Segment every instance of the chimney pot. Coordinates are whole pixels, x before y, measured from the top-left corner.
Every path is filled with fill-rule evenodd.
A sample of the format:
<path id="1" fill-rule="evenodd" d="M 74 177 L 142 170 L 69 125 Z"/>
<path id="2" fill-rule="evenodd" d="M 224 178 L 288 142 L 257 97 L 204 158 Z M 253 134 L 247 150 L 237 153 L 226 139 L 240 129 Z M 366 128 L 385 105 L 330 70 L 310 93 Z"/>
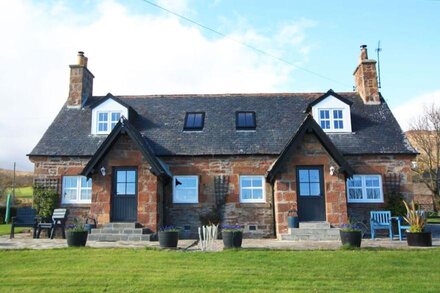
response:
<path id="1" fill-rule="evenodd" d="M 87 63 L 88 59 L 85 55 L 84 57 L 84 52 L 82 51 L 78 51 L 77 58 L 77 64 L 81 66 L 87 67 Z"/>

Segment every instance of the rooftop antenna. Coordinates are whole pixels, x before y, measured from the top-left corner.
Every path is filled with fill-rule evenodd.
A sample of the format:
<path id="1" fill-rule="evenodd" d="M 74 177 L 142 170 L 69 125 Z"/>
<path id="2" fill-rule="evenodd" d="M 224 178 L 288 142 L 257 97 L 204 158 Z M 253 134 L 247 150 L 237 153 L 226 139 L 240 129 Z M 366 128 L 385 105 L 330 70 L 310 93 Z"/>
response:
<path id="1" fill-rule="evenodd" d="M 382 50 L 382 48 L 380 46 L 380 39 L 378 42 L 378 45 L 376 49 L 375 50 L 377 54 L 378 70 L 378 88 L 381 88 L 381 83 L 380 66 L 380 53 Z"/>

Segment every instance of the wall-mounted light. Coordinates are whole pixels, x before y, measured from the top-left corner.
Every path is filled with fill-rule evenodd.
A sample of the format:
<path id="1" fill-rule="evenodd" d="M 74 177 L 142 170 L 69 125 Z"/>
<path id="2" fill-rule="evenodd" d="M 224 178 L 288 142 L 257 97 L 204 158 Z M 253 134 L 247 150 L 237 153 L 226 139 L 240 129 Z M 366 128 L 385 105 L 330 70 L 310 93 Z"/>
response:
<path id="1" fill-rule="evenodd" d="M 329 172 L 332 177 L 335 173 L 335 167 L 334 166 L 330 166 L 330 172 Z"/>
<path id="2" fill-rule="evenodd" d="M 413 169 L 417 169 L 418 167 L 417 161 L 412 161 L 411 164 L 411 168 Z"/>
<path id="3" fill-rule="evenodd" d="M 105 167 L 102 167 L 100 170 L 100 171 L 103 177 L 104 176 L 106 175 L 106 171 Z"/>

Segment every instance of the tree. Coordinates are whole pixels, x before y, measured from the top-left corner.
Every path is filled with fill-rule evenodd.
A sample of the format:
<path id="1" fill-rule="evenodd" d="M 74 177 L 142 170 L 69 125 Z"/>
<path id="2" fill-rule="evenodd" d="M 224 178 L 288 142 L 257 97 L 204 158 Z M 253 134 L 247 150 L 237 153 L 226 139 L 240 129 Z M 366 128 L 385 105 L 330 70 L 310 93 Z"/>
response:
<path id="1" fill-rule="evenodd" d="M 423 114 L 415 119 L 410 125 L 410 130 L 408 133 L 408 137 L 411 142 L 420 153 L 417 157 L 417 167 L 413 169 L 419 176 L 421 181 L 431 190 L 433 199 L 434 209 L 437 212 L 440 204 L 439 185 L 440 151 L 440 106 L 433 104 L 426 107 L 425 106 Z"/>

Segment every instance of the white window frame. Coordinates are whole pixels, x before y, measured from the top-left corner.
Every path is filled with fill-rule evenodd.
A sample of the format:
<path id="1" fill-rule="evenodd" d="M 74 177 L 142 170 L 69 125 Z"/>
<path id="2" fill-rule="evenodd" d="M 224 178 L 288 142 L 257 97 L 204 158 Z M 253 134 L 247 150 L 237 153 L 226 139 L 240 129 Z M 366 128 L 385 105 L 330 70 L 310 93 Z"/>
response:
<path id="1" fill-rule="evenodd" d="M 265 203 L 266 201 L 265 183 L 264 176 L 254 175 L 243 175 L 239 178 L 240 198 L 240 202 L 243 203 Z M 255 189 L 259 189 L 261 188 L 262 190 L 262 198 L 260 199 L 253 199 L 255 198 L 248 199 L 244 199 L 242 196 L 242 190 L 245 189 L 253 190 Z M 242 183 L 243 179 L 250 179 L 260 179 L 262 183 L 262 187 L 252 187 L 254 186 L 248 187 L 242 187 Z"/>
<path id="2" fill-rule="evenodd" d="M 113 127 L 112 128 L 112 123 L 116 122 L 115 125 L 116 125 L 119 120 L 123 115 L 122 111 L 97 111 L 96 116 L 96 134 L 108 134 L 112 131 Z M 108 118 L 106 122 L 107 124 L 107 130 L 105 131 L 100 131 L 99 128 L 100 121 L 99 120 L 99 115 L 103 113 L 107 113 L 107 118 Z M 112 120 L 112 114 L 119 114 L 119 119 L 115 121 Z"/>
<path id="3" fill-rule="evenodd" d="M 91 182 L 91 186 L 89 187 L 83 187 L 81 184 L 81 179 L 86 177 L 82 176 L 63 176 L 62 189 L 62 204 L 76 204 L 80 203 L 89 204 L 91 203 L 91 198 L 89 199 L 85 200 L 81 199 L 81 191 L 84 190 L 90 190 L 91 197 L 92 197 L 92 190 L 93 182 Z M 76 190 L 76 200 L 66 199 L 64 196 L 66 188 L 65 180 L 68 178 L 76 178 L 77 182 L 76 188 L 70 188 L 68 189 Z M 88 179 L 91 180 L 93 179 Z"/>
<path id="4" fill-rule="evenodd" d="M 318 119 L 319 124 L 323 130 L 327 131 L 331 131 L 336 132 L 344 130 L 346 121 L 344 113 L 344 109 L 340 108 L 319 108 L 318 111 L 319 114 Z M 321 111 L 329 111 L 329 119 L 325 119 L 325 121 L 330 121 L 330 128 L 322 128 L 321 123 Z M 336 111 L 341 111 L 342 113 L 342 119 L 339 118 L 337 119 L 334 118 L 334 112 Z M 335 128 L 334 125 L 335 127 L 334 122 L 337 121 L 342 121 L 343 125 L 343 127 L 341 128 Z"/>
<path id="5" fill-rule="evenodd" d="M 384 201 L 383 193 L 382 176 L 379 174 L 356 174 L 352 176 L 354 176 L 361 177 L 362 185 L 361 184 L 362 192 L 362 199 L 350 199 L 349 194 L 349 190 L 351 189 L 348 184 L 349 180 L 348 178 L 346 184 L 347 198 L 347 202 L 350 203 L 383 203 Z M 368 199 L 367 197 L 367 193 L 366 178 L 370 176 L 378 177 L 379 181 L 380 195 L 378 199 Z"/>
<path id="6" fill-rule="evenodd" d="M 312 114 L 316 122 L 321 126 L 321 122 L 320 113 L 321 110 L 328 110 L 329 112 L 330 128 L 326 129 L 323 128 L 323 131 L 329 133 L 352 133 L 351 118 L 351 109 L 349 104 L 347 104 L 334 96 L 330 95 L 312 107 Z M 342 110 L 342 119 L 336 119 L 336 121 L 342 120 L 343 124 L 343 128 L 335 128 L 334 125 L 335 120 L 334 117 L 334 110 Z"/>
<path id="7" fill-rule="evenodd" d="M 177 203 L 178 204 L 182 203 L 187 204 L 195 204 L 199 202 L 199 177 L 195 175 L 175 175 L 177 176 L 173 176 L 172 189 L 173 187 L 173 203 Z M 178 178 L 192 178 L 196 180 L 196 195 L 195 200 L 186 200 L 188 201 L 178 200 L 176 198 L 176 188 L 175 184 L 176 178 L 178 181 Z M 190 189 L 194 189 L 192 188 L 187 188 Z"/>

